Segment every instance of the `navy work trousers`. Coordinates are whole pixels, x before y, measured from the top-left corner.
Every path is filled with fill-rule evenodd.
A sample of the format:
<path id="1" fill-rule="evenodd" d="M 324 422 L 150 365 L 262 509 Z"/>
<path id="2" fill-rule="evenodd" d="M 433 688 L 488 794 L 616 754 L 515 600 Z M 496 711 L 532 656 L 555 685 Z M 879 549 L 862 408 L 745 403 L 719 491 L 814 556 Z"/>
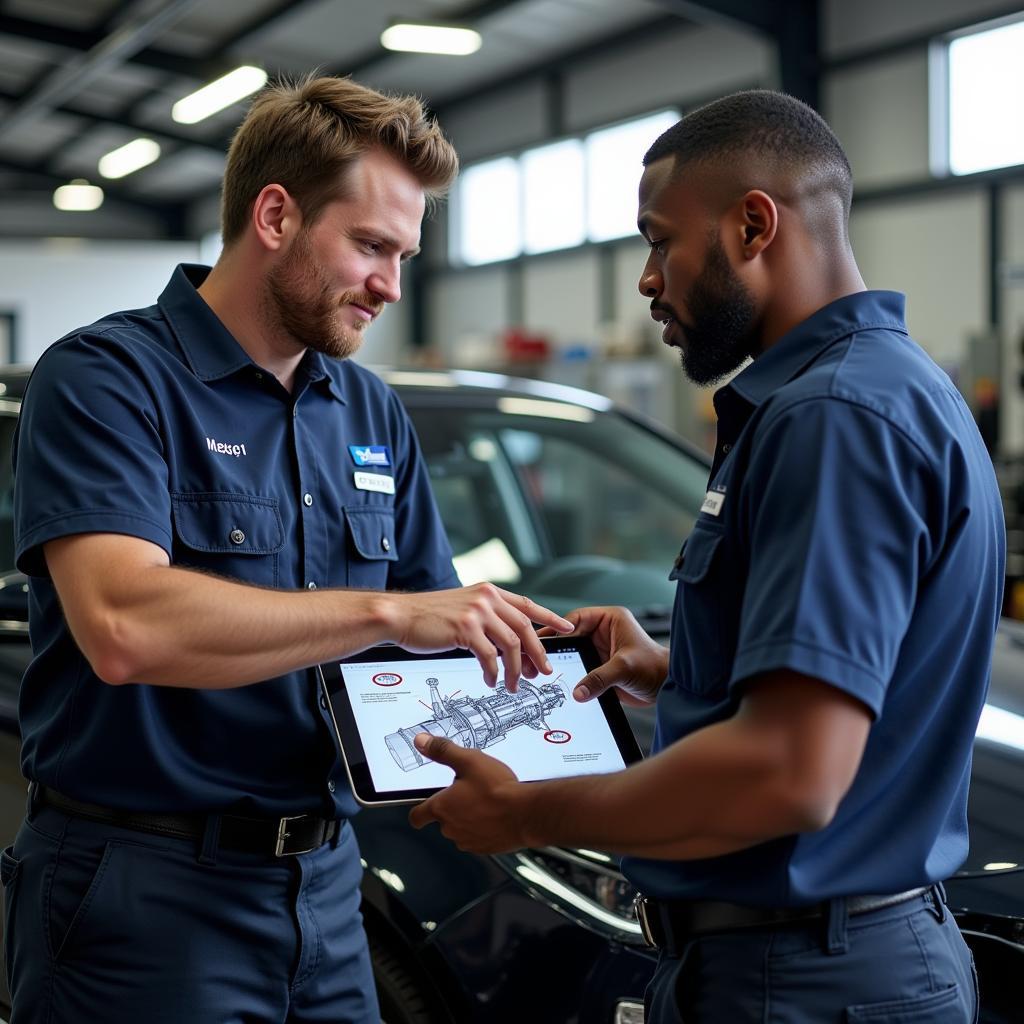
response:
<path id="1" fill-rule="evenodd" d="M 768 930 L 738 931 L 702 936 L 687 943 L 676 958 L 663 956 L 646 995 L 646 1024 L 927 1024 L 973 1024 L 978 1016 L 977 983 L 970 951 L 935 886 L 924 895 L 888 908 L 848 918 L 844 900 L 833 901 L 827 918 L 819 923 Z"/>
<path id="2" fill-rule="evenodd" d="M 13 1000 L 12 1024 L 182 1024 L 304 1024 L 308 1022 L 370 1024 L 379 1020 L 371 966 L 359 908 L 361 868 L 356 838 L 347 824 L 335 840 L 308 854 L 278 858 L 221 849 L 197 849 L 198 844 L 86 821 L 43 806 L 23 824 L 13 846 L 2 853 L 6 924 L 6 962 Z"/>

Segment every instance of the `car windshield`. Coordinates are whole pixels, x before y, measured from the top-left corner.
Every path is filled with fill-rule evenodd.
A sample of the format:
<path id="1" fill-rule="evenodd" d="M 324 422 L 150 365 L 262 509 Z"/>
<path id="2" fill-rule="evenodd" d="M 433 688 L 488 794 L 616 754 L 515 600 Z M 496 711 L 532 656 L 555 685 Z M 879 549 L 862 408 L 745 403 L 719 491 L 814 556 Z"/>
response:
<path id="1" fill-rule="evenodd" d="M 560 403 L 532 402 L 529 413 L 514 412 L 515 402 L 448 405 L 442 410 L 405 395 L 429 466 L 432 484 L 455 554 L 455 565 L 463 584 L 486 580 L 509 586 L 561 612 L 582 604 L 625 603 L 645 619 L 664 619 L 669 613 L 675 591 L 667 576 L 682 541 L 691 530 L 706 489 L 707 467 L 687 452 L 619 414 Z M 538 416 L 531 410 L 550 406 Z"/>

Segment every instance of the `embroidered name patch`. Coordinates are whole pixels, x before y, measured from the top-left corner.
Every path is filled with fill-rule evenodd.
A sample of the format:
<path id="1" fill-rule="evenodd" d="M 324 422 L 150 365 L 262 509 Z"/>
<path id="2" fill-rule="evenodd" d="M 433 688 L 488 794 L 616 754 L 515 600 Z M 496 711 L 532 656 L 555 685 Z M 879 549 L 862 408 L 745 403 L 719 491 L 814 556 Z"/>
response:
<path id="1" fill-rule="evenodd" d="M 389 494 L 395 494 L 394 478 L 383 474 L 373 473 L 355 472 L 354 477 L 354 482 L 357 489 Z"/>

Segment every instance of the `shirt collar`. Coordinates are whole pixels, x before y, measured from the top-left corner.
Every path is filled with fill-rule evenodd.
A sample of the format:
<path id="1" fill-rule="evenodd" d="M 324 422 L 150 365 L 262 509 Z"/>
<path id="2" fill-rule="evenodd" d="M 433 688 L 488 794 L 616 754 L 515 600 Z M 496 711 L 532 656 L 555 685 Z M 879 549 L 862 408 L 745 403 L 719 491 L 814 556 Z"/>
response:
<path id="1" fill-rule="evenodd" d="M 192 264 L 180 264 L 176 268 L 158 301 L 193 373 L 202 381 L 212 381 L 226 377 L 247 366 L 257 366 L 197 291 L 211 271 L 209 267 Z M 308 349 L 300 367 L 306 381 L 311 384 L 324 381 L 328 390 L 340 401 L 345 401 L 341 383 L 341 368 L 337 361 L 328 359 L 319 352 Z"/>
<path id="2" fill-rule="evenodd" d="M 905 295 L 890 291 L 864 291 L 842 297 L 823 307 L 789 331 L 742 371 L 715 395 L 715 404 L 721 416 L 720 400 L 730 401 L 733 393 L 756 407 L 782 386 L 798 376 L 834 343 L 860 330 L 883 328 L 906 334 L 905 311 Z"/>

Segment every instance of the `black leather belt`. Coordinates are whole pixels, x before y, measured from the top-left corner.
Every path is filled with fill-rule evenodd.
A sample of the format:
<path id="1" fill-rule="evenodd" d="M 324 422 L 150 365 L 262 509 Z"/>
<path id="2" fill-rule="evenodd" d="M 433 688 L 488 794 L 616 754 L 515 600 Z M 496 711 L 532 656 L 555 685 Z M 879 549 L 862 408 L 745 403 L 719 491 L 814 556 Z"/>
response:
<path id="1" fill-rule="evenodd" d="M 339 831 L 339 822 L 307 814 L 270 819 L 252 818 L 229 815 L 220 815 L 218 847 L 279 857 L 311 852 L 332 839 Z M 34 802 L 42 806 L 48 806 L 74 817 L 171 838 L 201 841 L 206 833 L 208 815 L 179 815 L 127 812 L 72 799 L 44 786 L 33 784 L 31 788 Z"/>
<path id="2" fill-rule="evenodd" d="M 634 906 L 643 937 L 649 946 L 677 952 L 691 938 L 707 933 L 774 927 L 824 920 L 828 912 L 828 903 L 790 908 L 766 908 L 716 901 L 660 901 L 639 895 Z M 846 899 L 847 915 L 854 916 L 896 905 L 927 893 L 933 887 L 921 887 L 895 894 L 852 896 Z"/>

